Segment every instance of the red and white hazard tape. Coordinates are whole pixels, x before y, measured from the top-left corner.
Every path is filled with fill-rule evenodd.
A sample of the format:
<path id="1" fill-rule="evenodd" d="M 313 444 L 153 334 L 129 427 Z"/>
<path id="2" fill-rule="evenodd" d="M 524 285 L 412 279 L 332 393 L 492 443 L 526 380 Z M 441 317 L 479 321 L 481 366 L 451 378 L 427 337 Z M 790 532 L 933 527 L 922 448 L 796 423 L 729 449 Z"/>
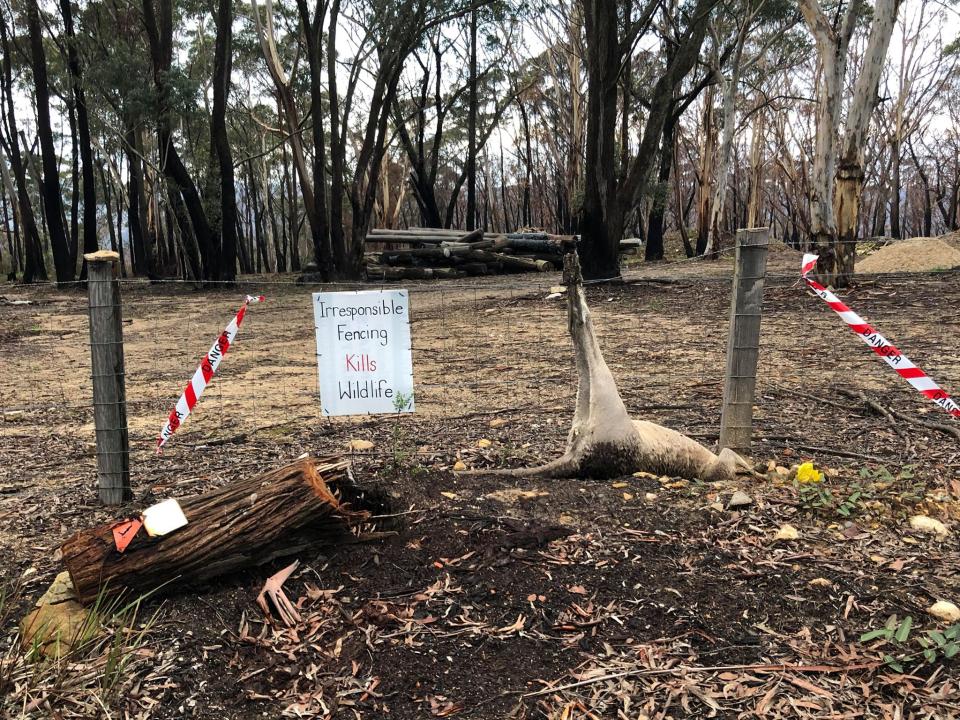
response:
<path id="1" fill-rule="evenodd" d="M 831 307 L 866 344 L 915 389 L 955 417 L 960 418 L 960 406 L 928 376 L 884 337 L 832 293 L 808 275 L 815 267 L 818 260 L 818 254 L 804 254 L 802 261 L 801 275 L 808 287 Z"/>
<path id="2" fill-rule="evenodd" d="M 163 446 L 189 415 L 216 372 L 220 363 L 235 339 L 249 304 L 263 302 L 265 296 L 247 296 L 233 319 L 214 343 L 200 364 L 168 418 L 158 437 L 156 451 L 159 456 Z"/>

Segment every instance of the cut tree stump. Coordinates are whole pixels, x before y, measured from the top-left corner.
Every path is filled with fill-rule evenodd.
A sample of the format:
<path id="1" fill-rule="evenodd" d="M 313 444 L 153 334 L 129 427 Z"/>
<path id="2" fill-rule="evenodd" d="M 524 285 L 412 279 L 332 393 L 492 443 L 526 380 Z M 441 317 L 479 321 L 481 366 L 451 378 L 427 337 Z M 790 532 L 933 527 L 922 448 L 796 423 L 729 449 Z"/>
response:
<path id="1" fill-rule="evenodd" d="M 353 483 L 349 461 L 335 456 L 316 459 L 306 458 L 254 478 L 239 480 L 204 494 L 178 500 L 189 524 L 164 536 L 150 538 L 142 529 L 122 554 L 115 549 L 111 523 L 76 533 L 62 545 L 62 556 L 80 602 L 91 603 L 102 590 L 105 595 L 139 594 L 155 591 L 168 592 L 185 583 L 207 580 L 222 574 L 291 555 L 321 543 L 332 544 L 356 537 L 370 517 L 368 510 L 380 502 L 371 499 Z"/>

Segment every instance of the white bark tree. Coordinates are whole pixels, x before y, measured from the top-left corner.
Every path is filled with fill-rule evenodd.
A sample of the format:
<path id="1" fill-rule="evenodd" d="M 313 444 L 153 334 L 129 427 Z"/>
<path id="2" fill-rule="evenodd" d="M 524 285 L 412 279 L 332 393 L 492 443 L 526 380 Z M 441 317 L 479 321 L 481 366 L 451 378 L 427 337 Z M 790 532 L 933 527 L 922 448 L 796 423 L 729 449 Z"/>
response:
<path id="1" fill-rule="evenodd" d="M 833 22 L 828 18 L 818 0 L 799 0 L 800 11 L 815 42 L 820 66 L 820 78 L 817 96 L 816 137 L 810 196 L 811 212 L 811 241 L 820 257 L 816 271 L 821 283 L 842 287 L 850 284 L 854 270 L 860 197 L 863 185 L 863 152 L 872 115 L 878 101 L 877 90 L 901 0 L 876 0 L 862 67 L 854 85 L 853 96 L 848 107 L 841 140 L 842 91 L 846 75 L 850 41 L 858 19 L 864 8 L 863 0 L 853 0 Z"/>

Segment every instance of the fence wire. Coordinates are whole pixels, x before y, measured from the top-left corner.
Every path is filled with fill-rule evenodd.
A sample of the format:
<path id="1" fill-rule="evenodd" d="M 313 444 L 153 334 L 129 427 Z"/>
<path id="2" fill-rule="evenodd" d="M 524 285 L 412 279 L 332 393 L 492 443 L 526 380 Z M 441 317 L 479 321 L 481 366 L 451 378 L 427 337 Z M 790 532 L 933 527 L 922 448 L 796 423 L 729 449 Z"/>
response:
<path id="1" fill-rule="evenodd" d="M 560 273 L 382 285 L 409 289 L 416 405 L 415 417 L 327 418 L 320 411 L 311 292 L 354 288 L 358 285 L 301 286 L 288 279 L 243 278 L 229 286 L 199 290 L 189 282 L 121 282 L 128 419 L 133 477 L 155 477 L 158 469 L 202 474 L 204 450 L 234 446 L 271 453 L 278 443 L 303 452 L 303 429 L 324 449 L 345 449 L 345 439 L 392 432 L 397 423 L 408 429 L 409 455 L 452 462 L 486 436 L 495 438 L 507 464 L 529 452 L 558 452 L 573 412 L 576 378 L 563 298 L 552 296 Z M 857 394 L 926 423 L 954 422 L 895 375 L 818 299 L 798 284 L 799 255 L 785 251 L 772 255 L 766 278 L 753 438 L 755 455 L 765 458 L 791 448 L 800 454 L 895 464 L 918 462 L 934 446 L 940 466 L 957 476 L 956 439 L 920 425 L 908 433 L 871 414 Z M 587 290 L 599 340 L 631 414 L 676 428 L 711 446 L 718 436 L 729 313 L 732 260 L 727 256 L 716 263 L 679 263 L 625 272 L 628 284 L 591 286 Z M 29 304 L 0 304 L 0 357 L 8 379 L 0 388 L 1 488 L 68 463 L 71 471 L 96 480 L 86 292 L 78 286 L 54 289 L 17 288 L 4 291 L 8 299 L 28 300 Z M 960 302 L 960 275 L 953 273 L 868 276 L 844 296 L 848 303 L 948 391 L 960 395 L 960 362 L 955 350 Z M 194 412 L 168 443 L 163 459 L 154 456 L 157 434 L 203 354 L 238 309 L 245 294 L 264 294 L 267 302 L 251 306 L 235 342 Z M 490 427 L 496 417 L 511 421 L 502 433 Z M 380 441 L 373 453 L 397 453 Z"/>

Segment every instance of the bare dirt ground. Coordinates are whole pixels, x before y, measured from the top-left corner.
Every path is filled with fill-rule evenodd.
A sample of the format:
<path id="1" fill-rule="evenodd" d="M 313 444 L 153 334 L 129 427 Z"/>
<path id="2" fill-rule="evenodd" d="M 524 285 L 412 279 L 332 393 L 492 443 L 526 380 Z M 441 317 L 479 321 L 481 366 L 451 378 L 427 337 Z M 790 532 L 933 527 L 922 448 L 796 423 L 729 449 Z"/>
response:
<path id="1" fill-rule="evenodd" d="M 14 592 L 3 605 L 0 713 L 11 717 L 660 718 L 742 717 L 949 718 L 960 716 L 960 671 L 940 645 L 930 660 L 920 642 L 948 629 L 925 613 L 934 600 L 960 601 L 956 533 L 944 539 L 911 531 L 906 519 L 921 512 L 955 527 L 960 516 L 960 449 L 957 424 L 895 376 L 817 299 L 796 285 L 799 254 L 783 249 L 772 254 L 765 297 L 754 450 L 757 464 L 787 467 L 811 459 L 827 476 L 804 490 L 781 475 L 718 486 L 675 478 L 627 477 L 611 481 L 520 482 L 493 477 L 457 477 L 451 469 L 458 460 L 473 468 L 534 464 L 560 454 L 572 413 L 576 384 L 562 301 L 545 299 L 557 274 L 410 285 L 417 414 L 334 421 L 320 416 L 309 291 L 282 278 L 211 292 L 174 284 L 124 286 L 124 331 L 135 502 L 110 511 L 97 505 L 85 301 L 82 291 L 3 287 L 0 294 L 31 305 L 0 304 L 0 360 L 6 376 L 0 394 L 0 571 Z M 72 532 L 171 496 L 194 494 L 309 453 L 343 453 L 350 439 L 371 439 L 375 450 L 355 456 L 356 476 L 393 494 L 403 512 L 395 535 L 379 542 L 308 552 L 287 593 L 300 600 L 303 622 L 293 630 L 267 626 L 254 600 L 265 578 L 281 565 L 255 569 L 147 602 L 138 622 L 156 614 L 144 637 L 113 627 L 124 649 L 119 673 L 105 653 L 77 654 L 55 667 L 17 664 L 16 622 L 61 569 L 57 548 Z M 719 421 L 732 261 L 641 266 L 627 273 L 629 285 L 592 287 L 588 293 L 604 351 L 631 412 L 714 444 Z M 960 394 L 960 356 L 956 353 L 960 273 L 868 278 L 843 296 L 947 390 Z M 156 434 L 199 358 L 236 310 L 244 292 L 268 296 L 251 310 L 214 383 L 161 457 L 153 455 Z M 891 614 L 914 624 L 902 642 L 860 636 L 884 626 Z M 750 494 L 753 504 L 731 511 L 725 503 L 738 488 Z M 788 522 L 799 531 L 795 541 L 773 539 Z"/>

